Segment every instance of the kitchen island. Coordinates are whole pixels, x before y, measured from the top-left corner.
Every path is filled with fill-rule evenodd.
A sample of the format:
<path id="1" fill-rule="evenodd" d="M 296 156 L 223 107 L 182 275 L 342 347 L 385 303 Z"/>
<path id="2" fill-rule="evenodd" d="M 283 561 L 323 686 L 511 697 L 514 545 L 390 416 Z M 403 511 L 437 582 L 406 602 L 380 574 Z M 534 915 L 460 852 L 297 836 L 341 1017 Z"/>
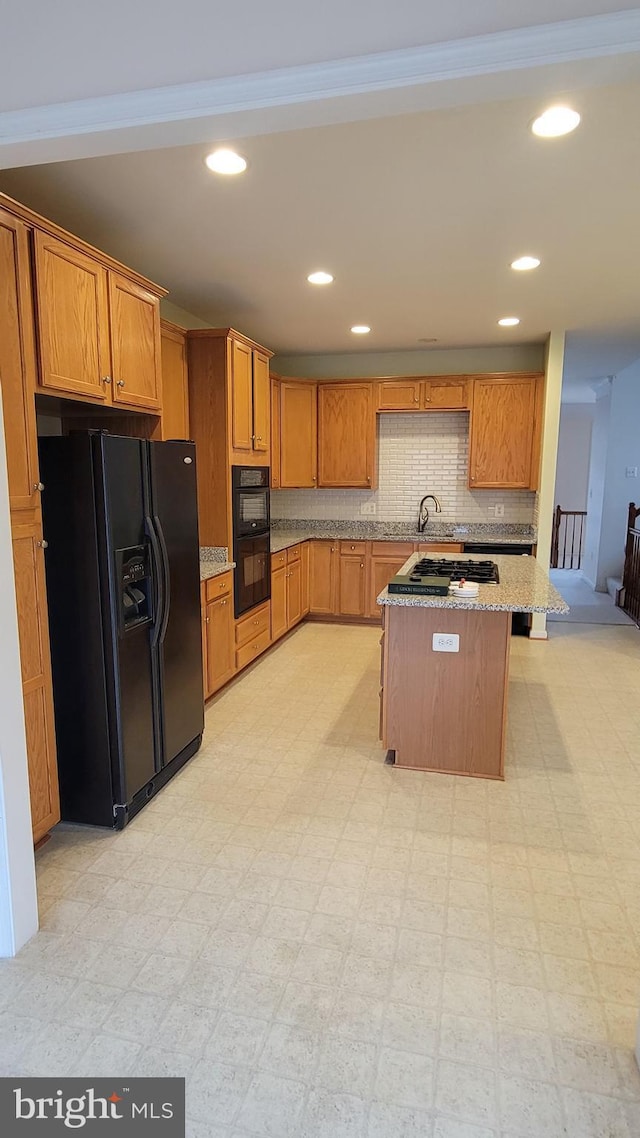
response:
<path id="1" fill-rule="evenodd" d="M 382 742 L 397 766 L 419 770 L 499 779 L 503 779 L 512 612 L 563 613 L 569 608 L 549 580 L 548 574 L 533 557 L 495 556 L 500 583 L 479 585 L 478 596 L 471 599 L 434 595 L 390 594 L 386 587 L 377 598 L 383 612 L 380 731 Z M 400 571 L 408 574 L 421 556 L 413 553 Z"/>

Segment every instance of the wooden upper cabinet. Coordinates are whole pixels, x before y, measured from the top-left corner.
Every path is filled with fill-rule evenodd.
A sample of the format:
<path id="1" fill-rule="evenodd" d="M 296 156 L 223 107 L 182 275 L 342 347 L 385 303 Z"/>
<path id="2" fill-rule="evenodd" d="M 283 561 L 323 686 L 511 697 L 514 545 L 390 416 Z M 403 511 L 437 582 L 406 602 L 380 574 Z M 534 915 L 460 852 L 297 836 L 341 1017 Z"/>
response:
<path id="1" fill-rule="evenodd" d="M 161 359 L 159 299 L 139 285 L 116 273 L 108 273 L 112 360 L 113 402 L 151 411 L 159 409 L 161 392 Z"/>
<path id="2" fill-rule="evenodd" d="M 13 525 L 12 539 L 24 707 L 33 836 L 36 843 L 60 820 L 60 814 L 50 658 L 48 636 L 46 591 L 41 526 L 39 521 L 33 524 Z"/>
<path id="3" fill-rule="evenodd" d="M 469 396 L 470 384 L 465 376 L 459 377 L 437 377 L 426 379 L 423 384 L 423 404 L 425 410 L 467 410 L 469 406 Z"/>
<path id="4" fill-rule="evenodd" d="M 417 379 L 409 379 L 386 380 L 378 382 L 378 391 L 377 407 L 379 411 L 406 410 L 419 410 L 421 405 L 421 381 Z"/>
<path id="5" fill-rule="evenodd" d="M 110 395 L 110 369 L 109 316 L 106 269 L 83 252 L 37 229 L 34 235 L 37 316 L 40 365 L 39 383 L 43 388 L 76 396 L 90 396 L 94 400 L 105 401 Z"/>
<path id="6" fill-rule="evenodd" d="M 184 331 L 176 326 L 162 320 L 161 325 L 162 402 L 162 439 L 189 439 L 188 381 L 186 351 L 186 337 Z"/>
<path id="7" fill-rule="evenodd" d="M 252 353 L 253 379 L 253 430 L 252 434 L 253 450 L 260 453 L 268 454 L 270 447 L 270 392 L 269 357 L 254 349 Z"/>
<path id="8" fill-rule="evenodd" d="M 375 486 L 375 459 L 376 423 L 371 383 L 352 383 L 318 384 L 318 486 L 325 487 L 371 488 Z"/>
<path id="9" fill-rule="evenodd" d="M 245 342 L 233 339 L 231 343 L 231 445 L 234 450 L 251 452 L 253 448 L 252 441 L 253 430 L 252 391 L 252 350 Z"/>
<path id="10" fill-rule="evenodd" d="M 527 489 L 535 487 L 537 476 L 534 459 L 538 452 L 539 417 L 537 413 L 542 377 L 535 375 L 475 377 L 470 432 L 469 484 L 472 489 L 486 488 Z"/>
<path id="11" fill-rule="evenodd" d="M 278 489 L 281 485 L 281 438 L 280 415 L 280 381 L 278 377 L 271 375 L 271 422 L 270 426 L 271 434 L 271 488 Z"/>
<path id="12" fill-rule="evenodd" d="M 317 387 L 315 383 L 283 379 L 280 384 L 280 424 L 281 454 L 280 459 L 281 477 L 280 484 L 282 488 L 315 487 L 317 483 Z"/>
<path id="13" fill-rule="evenodd" d="M 4 210 L 0 210 L 0 384 L 2 395 L 10 505 L 11 511 L 39 509 L 40 503 L 34 392 L 37 381 L 35 351 L 35 340 L 27 227 Z"/>

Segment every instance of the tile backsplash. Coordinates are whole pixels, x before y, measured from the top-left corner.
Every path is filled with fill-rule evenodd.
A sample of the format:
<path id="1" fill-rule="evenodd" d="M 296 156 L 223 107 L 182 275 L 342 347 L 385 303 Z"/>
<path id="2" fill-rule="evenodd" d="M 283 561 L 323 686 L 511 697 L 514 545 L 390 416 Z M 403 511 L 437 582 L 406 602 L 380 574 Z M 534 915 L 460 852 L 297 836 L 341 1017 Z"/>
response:
<path id="1" fill-rule="evenodd" d="M 382 521 L 411 521 L 417 518 L 419 500 L 427 493 L 434 493 L 440 500 L 443 509 L 437 520 L 444 522 L 503 522 L 533 524 L 535 515 L 536 493 L 529 491 L 469 490 L 467 483 L 468 471 L 469 415 L 463 412 L 412 412 L 380 415 L 379 420 L 379 474 L 377 491 L 357 490 L 308 489 L 273 491 L 270 499 L 273 519 L 293 518 L 351 520 L 365 516 Z M 497 519 L 491 508 L 498 504 L 504 505 L 504 515 Z M 362 513 L 362 505 L 375 504 L 375 514 Z"/>

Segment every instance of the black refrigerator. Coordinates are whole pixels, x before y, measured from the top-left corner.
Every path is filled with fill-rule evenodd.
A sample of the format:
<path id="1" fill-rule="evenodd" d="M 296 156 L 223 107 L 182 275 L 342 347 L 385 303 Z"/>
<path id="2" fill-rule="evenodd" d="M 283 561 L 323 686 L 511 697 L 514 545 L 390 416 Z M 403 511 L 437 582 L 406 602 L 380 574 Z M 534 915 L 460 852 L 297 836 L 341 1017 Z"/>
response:
<path id="1" fill-rule="evenodd" d="M 40 440 L 45 556 L 62 820 L 121 829 L 199 748 L 203 730 L 202 652 L 195 458 L 195 446 L 188 442 L 155 442 L 94 431 L 79 431 L 63 437 L 47 437 Z"/>

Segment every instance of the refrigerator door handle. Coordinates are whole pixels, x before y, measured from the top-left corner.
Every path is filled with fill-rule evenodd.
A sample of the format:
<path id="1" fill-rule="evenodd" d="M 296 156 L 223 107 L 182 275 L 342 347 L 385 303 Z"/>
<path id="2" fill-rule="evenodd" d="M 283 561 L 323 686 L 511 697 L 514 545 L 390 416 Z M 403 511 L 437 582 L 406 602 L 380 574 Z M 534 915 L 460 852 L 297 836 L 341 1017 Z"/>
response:
<path id="1" fill-rule="evenodd" d="M 151 545 L 153 564 L 153 577 L 155 585 L 155 616 L 151 641 L 151 646 L 156 647 L 160 639 L 164 623 L 164 618 L 166 606 L 165 581 L 165 563 L 163 559 L 158 535 L 151 516 L 145 515 L 145 532 Z"/>
<path id="2" fill-rule="evenodd" d="M 169 619 L 171 602 L 170 569 L 166 542 L 160 518 L 155 514 L 153 520 L 159 541 L 162 559 L 164 583 L 164 602 L 161 626 L 159 634 L 159 642 L 163 641 L 166 633 Z"/>

